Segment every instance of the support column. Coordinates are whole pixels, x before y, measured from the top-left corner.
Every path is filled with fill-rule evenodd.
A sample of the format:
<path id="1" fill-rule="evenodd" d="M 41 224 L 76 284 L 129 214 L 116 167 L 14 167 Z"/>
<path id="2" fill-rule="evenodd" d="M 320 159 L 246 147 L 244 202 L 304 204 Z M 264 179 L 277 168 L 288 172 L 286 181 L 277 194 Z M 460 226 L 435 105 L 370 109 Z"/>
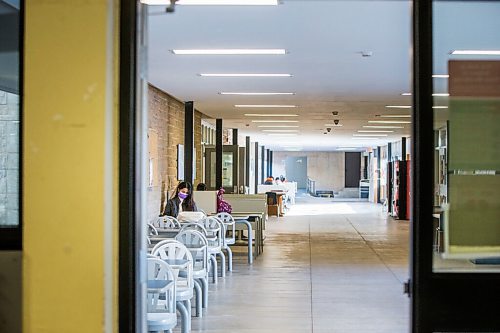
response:
<path id="1" fill-rule="evenodd" d="M 250 182 L 250 136 L 246 136 L 246 143 L 245 148 L 246 146 L 245 153 L 245 186 L 248 186 L 249 188 Z"/>
<path id="2" fill-rule="evenodd" d="M 193 168 L 194 150 L 194 104 L 191 100 L 185 103 L 185 113 L 184 136 L 184 181 L 189 182 L 193 184 L 194 176 Z"/>
<path id="3" fill-rule="evenodd" d="M 392 143 L 388 143 L 387 148 L 387 158 L 388 162 L 391 162 L 392 160 Z"/>
<path id="4" fill-rule="evenodd" d="M 215 142 L 216 158 L 216 171 L 215 176 L 216 182 L 216 190 L 219 190 L 222 186 L 222 165 L 223 143 L 223 127 L 222 119 L 216 119 L 216 138 Z"/>
<path id="5" fill-rule="evenodd" d="M 267 164 L 266 169 L 266 173 L 265 177 L 269 176 L 271 174 L 270 171 L 270 164 L 271 166 L 270 159 L 270 149 L 266 149 Z"/>
<path id="6" fill-rule="evenodd" d="M 269 175 L 271 175 L 272 177 L 273 171 L 273 151 L 270 151 L 270 155 L 268 156 L 270 156 L 269 165 Z"/>
<path id="7" fill-rule="evenodd" d="M 232 131 L 232 144 L 234 145 L 238 145 L 238 129 L 236 128 L 235 127 Z"/>
<path id="8" fill-rule="evenodd" d="M 380 179 L 381 171 L 381 148 L 379 145 L 377 148 L 377 203 L 380 203 L 380 193 L 381 193 L 380 189 L 381 183 Z"/>
<path id="9" fill-rule="evenodd" d="M 261 171 L 260 184 L 263 184 L 266 176 L 265 175 L 265 158 L 264 158 L 266 155 L 265 151 L 265 146 L 262 146 L 261 149 Z"/>
<path id="10" fill-rule="evenodd" d="M 259 146 L 258 142 L 255 142 L 255 167 L 254 165 L 255 171 L 255 184 L 254 182 L 255 193 L 257 193 L 259 180 L 259 159 L 258 160 L 259 154 Z"/>
<path id="11" fill-rule="evenodd" d="M 401 159 L 402 161 L 406 161 L 407 160 L 406 155 L 406 137 L 402 137 L 401 146 L 401 153 L 402 155 Z"/>

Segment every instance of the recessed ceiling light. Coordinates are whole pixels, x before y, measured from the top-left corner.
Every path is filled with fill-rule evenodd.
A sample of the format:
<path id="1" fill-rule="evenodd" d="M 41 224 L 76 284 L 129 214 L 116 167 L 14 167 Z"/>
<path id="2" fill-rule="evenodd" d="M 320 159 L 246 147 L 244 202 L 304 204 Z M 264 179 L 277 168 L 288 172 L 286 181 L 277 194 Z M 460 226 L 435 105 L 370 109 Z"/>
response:
<path id="1" fill-rule="evenodd" d="M 235 107 L 240 108 L 294 108 L 298 107 L 295 105 L 282 105 L 273 104 L 269 105 L 235 105 Z"/>
<path id="2" fill-rule="evenodd" d="M 256 127 L 263 128 L 297 128 L 300 126 L 296 125 L 260 125 Z"/>
<path id="3" fill-rule="evenodd" d="M 411 118 L 411 115 L 378 115 L 378 117 L 385 118 Z"/>
<path id="4" fill-rule="evenodd" d="M 294 75 L 290 74 L 267 73 L 224 73 L 226 74 L 220 73 L 201 73 L 198 75 L 205 77 L 291 77 Z"/>
<path id="5" fill-rule="evenodd" d="M 500 50 L 455 50 L 450 53 L 453 55 L 500 55 Z"/>
<path id="6" fill-rule="evenodd" d="M 409 92 L 405 92 L 407 93 L 403 93 L 400 95 L 405 96 L 410 96 L 413 94 Z"/>
<path id="7" fill-rule="evenodd" d="M 255 113 L 251 114 L 244 114 L 245 116 L 254 117 L 296 117 L 299 115 L 295 114 L 266 114 L 268 113 L 262 114 Z"/>
<path id="8" fill-rule="evenodd" d="M 363 128 L 368 128 L 385 129 L 404 129 L 404 127 L 402 126 L 388 126 L 372 125 L 364 125 Z"/>
<path id="9" fill-rule="evenodd" d="M 324 126 L 338 127 L 342 127 L 344 125 L 340 124 L 324 124 Z"/>
<path id="10" fill-rule="evenodd" d="M 271 132 L 284 133 L 288 133 L 299 132 L 298 130 L 261 130 L 264 132 Z"/>
<path id="11" fill-rule="evenodd" d="M 386 137 L 389 135 L 385 134 L 353 134 L 354 137 Z"/>
<path id="12" fill-rule="evenodd" d="M 253 123 L 297 123 L 300 121 L 296 120 L 252 120 Z"/>
<path id="13" fill-rule="evenodd" d="M 448 109 L 448 106 L 434 106 L 431 108 L 436 109 Z"/>
<path id="14" fill-rule="evenodd" d="M 409 109 L 413 107 L 410 105 L 388 105 L 384 107 L 389 108 L 396 108 Z"/>
<path id="15" fill-rule="evenodd" d="M 293 92 L 219 92 L 219 94 L 224 95 L 242 95 L 253 96 L 257 96 L 278 95 L 295 95 L 295 93 Z"/>
<path id="16" fill-rule="evenodd" d="M 373 121 L 368 121 L 368 123 L 373 123 L 390 124 L 408 124 L 412 123 L 409 121 L 404 121 L 390 120 L 371 120 Z"/>
<path id="17" fill-rule="evenodd" d="M 359 130 L 356 132 L 363 133 L 392 133 L 395 131 L 389 130 Z"/>
<path id="18" fill-rule="evenodd" d="M 286 49 L 175 49 L 171 51 L 177 55 L 282 55 L 286 54 Z"/>
<path id="19" fill-rule="evenodd" d="M 435 74 L 431 76 L 434 78 L 449 78 L 449 75 L 445 74 Z"/>
<path id="20" fill-rule="evenodd" d="M 437 97 L 448 97 L 449 95 L 449 93 L 433 93 L 432 96 Z"/>

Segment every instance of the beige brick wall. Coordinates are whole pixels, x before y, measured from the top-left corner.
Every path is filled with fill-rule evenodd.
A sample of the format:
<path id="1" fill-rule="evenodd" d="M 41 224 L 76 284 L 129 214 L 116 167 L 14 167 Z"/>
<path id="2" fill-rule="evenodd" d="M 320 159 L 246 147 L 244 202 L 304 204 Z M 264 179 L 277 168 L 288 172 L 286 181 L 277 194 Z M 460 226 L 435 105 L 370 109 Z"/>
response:
<path id="1" fill-rule="evenodd" d="M 176 99 L 168 94 L 149 84 L 148 95 L 148 128 L 156 132 L 158 137 L 157 144 L 158 160 L 157 164 L 158 172 L 158 178 L 156 184 L 148 187 L 147 204 L 148 212 L 148 220 L 152 219 L 160 213 L 164 206 L 168 191 L 174 188 L 178 184 L 177 173 L 177 144 L 184 144 L 184 103 Z M 195 111 L 194 124 L 195 133 L 194 138 L 196 153 L 196 177 L 194 186 L 200 182 L 202 178 L 201 170 L 202 168 L 201 121 L 203 115 L 200 111 Z"/>

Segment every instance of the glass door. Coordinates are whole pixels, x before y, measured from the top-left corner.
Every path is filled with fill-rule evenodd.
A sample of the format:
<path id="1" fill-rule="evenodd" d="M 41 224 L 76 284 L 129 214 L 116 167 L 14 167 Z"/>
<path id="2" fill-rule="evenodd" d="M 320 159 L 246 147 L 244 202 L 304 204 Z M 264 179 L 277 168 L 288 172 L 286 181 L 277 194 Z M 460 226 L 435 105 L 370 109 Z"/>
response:
<path id="1" fill-rule="evenodd" d="M 239 150 L 237 145 L 223 145 L 222 164 L 222 185 L 226 193 L 238 193 L 239 186 L 238 167 L 239 160 L 238 156 Z M 205 182 L 209 190 L 216 190 L 216 155 L 215 146 L 207 146 L 205 149 Z"/>
<path id="2" fill-rule="evenodd" d="M 498 135 L 500 124 L 500 1 L 415 1 L 415 52 L 414 127 L 415 143 L 413 147 L 416 157 L 414 172 L 413 230 L 411 295 L 412 299 L 412 331 L 418 332 L 500 332 L 500 317 L 498 313 L 498 297 L 500 293 L 500 140 Z"/>

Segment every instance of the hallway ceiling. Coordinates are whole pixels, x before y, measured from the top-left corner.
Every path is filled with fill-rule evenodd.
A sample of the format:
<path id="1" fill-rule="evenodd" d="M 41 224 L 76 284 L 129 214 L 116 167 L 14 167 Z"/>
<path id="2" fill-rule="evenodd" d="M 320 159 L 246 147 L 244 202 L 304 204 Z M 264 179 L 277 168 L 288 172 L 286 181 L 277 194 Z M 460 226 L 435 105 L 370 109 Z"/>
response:
<path id="1" fill-rule="evenodd" d="M 224 128 L 238 128 L 240 136 L 251 136 L 251 140 L 274 150 L 334 150 L 344 147 L 355 147 L 362 149 L 400 140 L 402 136 L 410 136 L 410 124 L 377 124 L 368 122 L 382 120 L 409 121 L 409 118 L 383 118 L 379 115 L 410 115 L 410 109 L 387 108 L 386 105 L 411 105 L 411 96 L 400 95 L 411 91 L 411 1 L 388 1 L 284 0 L 277 6 L 176 6 L 174 13 L 165 13 L 165 6 L 148 6 L 148 27 L 148 79 L 152 84 L 182 101 L 194 101 L 196 109 L 213 118 L 223 118 Z M 452 23 L 456 15 L 467 15 L 478 8 L 483 8 L 475 19 L 479 19 L 493 10 L 464 3 L 458 6 L 453 1 L 454 11 L 443 11 L 444 20 L 437 20 L 437 26 L 446 24 L 454 30 L 436 43 L 443 54 L 462 45 L 468 46 L 478 40 L 477 35 L 459 33 L 460 29 L 474 30 L 478 23 L 468 19 L 459 26 Z M 216 49 L 286 49 L 286 55 L 175 55 L 173 49 Z M 201 77 L 199 73 L 270 73 L 291 74 L 291 77 Z M 375 130 L 362 126 L 401 126 L 390 130 L 386 137 L 372 138 L 357 135 L 369 135 L 374 133 L 357 131 Z M 219 92 L 288 92 L 294 95 L 256 96 L 223 95 Z M 236 108 L 242 104 L 273 104 L 296 105 L 296 108 Z M 280 117 L 244 116 L 250 113 L 293 114 L 295 117 Z M 436 81 L 435 92 L 447 92 L 447 80 Z M 446 56 L 436 62 L 436 70 L 446 71 Z M 497 38 L 497 33 L 479 39 L 486 45 Z M 294 121 L 287 123 L 261 123 L 252 120 L 284 120 Z M 436 105 L 446 105 L 448 98 L 436 97 Z M 299 132 L 267 132 L 267 130 L 286 130 Z M 436 6 L 438 11 L 449 2 L 442 2 Z M 338 119 L 341 127 L 332 126 L 334 119 Z M 257 127 L 274 125 L 299 127 Z M 297 134 L 288 137 L 269 134 Z M 497 5 L 491 15 L 498 15 Z"/>

